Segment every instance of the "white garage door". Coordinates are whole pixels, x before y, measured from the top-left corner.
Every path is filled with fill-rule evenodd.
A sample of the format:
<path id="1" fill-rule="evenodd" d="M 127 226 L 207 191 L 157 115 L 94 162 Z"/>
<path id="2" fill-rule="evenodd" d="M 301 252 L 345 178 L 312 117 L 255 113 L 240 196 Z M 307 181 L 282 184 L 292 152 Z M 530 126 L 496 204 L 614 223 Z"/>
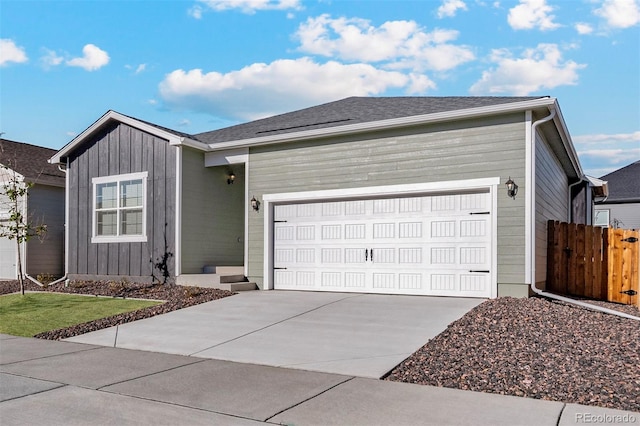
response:
<path id="1" fill-rule="evenodd" d="M 411 197 L 274 205 L 274 288 L 302 290 L 479 297 L 491 297 L 492 238 L 491 233 L 491 198 L 488 192 Z"/>
<path id="2" fill-rule="evenodd" d="M 16 270 L 16 240 L 9 240 L 8 238 L 0 237 L 0 279 L 17 279 Z"/>

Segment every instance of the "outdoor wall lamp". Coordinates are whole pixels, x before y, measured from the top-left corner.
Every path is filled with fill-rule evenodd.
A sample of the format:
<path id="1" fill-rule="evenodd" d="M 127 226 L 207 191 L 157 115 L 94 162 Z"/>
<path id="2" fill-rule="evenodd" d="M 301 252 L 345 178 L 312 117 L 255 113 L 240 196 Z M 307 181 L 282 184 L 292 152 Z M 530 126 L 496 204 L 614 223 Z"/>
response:
<path id="1" fill-rule="evenodd" d="M 258 212 L 260 207 L 260 202 L 253 196 L 251 200 L 250 201 L 251 206 L 254 211 Z"/>
<path id="2" fill-rule="evenodd" d="M 507 193 L 509 197 L 515 199 L 518 191 L 518 186 L 509 176 L 509 178 L 505 184 L 507 189 Z"/>
<path id="3" fill-rule="evenodd" d="M 234 183 L 236 177 L 234 173 L 231 171 L 228 176 L 227 180 L 227 184 L 229 185 Z"/>

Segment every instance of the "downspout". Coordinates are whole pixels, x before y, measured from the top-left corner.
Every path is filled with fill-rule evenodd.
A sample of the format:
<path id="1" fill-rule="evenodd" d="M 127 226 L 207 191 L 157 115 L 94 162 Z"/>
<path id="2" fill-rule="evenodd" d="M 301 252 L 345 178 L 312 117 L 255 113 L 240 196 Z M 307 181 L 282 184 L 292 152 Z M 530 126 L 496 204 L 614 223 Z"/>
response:
<path id="1" fill-rule="evenodd" d="M 530 288 L 536 294 L 540 296 L 576 305 L 585 308 L 629 319 L 640 321 L 640 317 L 635 316 L 607 308 L 594 305 L 569 298 L 546 292 L 536 287 L 535 272 L 535 237 L 532 231 L 531 248 L 531 256 L 528 260 L 531 264 Z M 535 222 L 535 156 L 536 131 L 538 126 L 553 119 L 557 113 L 553 107 L 549 115 L 534 122 L 531 126 L 531 140 L 529 141 L 532 150 L 531 161 L 531 179 L 529 183 L 531 196 L 530 213 L 530 220 L 528 226 L 532 226 L 534 232 L 535 230 L 534 224 Z M 571 217 L 570 200 L 571 202 L 571 187 L 583 181 L 584 176 L 581 176 L 579 181 L 569 186 L 569 221 Z"/>

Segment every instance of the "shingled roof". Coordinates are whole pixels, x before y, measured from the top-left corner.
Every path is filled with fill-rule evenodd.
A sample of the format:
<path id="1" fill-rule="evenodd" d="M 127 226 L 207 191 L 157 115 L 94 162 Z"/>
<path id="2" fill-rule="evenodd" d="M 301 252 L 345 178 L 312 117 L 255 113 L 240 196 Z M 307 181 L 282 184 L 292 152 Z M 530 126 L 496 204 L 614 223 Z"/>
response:
<path id="1" fill-rule="evenodd" d="M 353 97 L 308 108 L 217 130 L 197 134 L 192 137 L 199 141 L 210 144 L 309 130 L 363 123 L 443 112 L 482 107 L 546 98 L 539 97 Z"/>
<path id="2" fill-rule="evenodd" d="M 57 165 L 48 164 L 48 159 L 57 152 L 56 150 L 20 142 L 13 141 L 5 139 L 0 139 L 0 164 L 13 170 L 23 176 L 28 181 L 39 184 L 59 186 L 64 186 L 65 182 L 65 173 L 59 170 Z"/>
<path id="3" fill-rule="evenodd" d="M 625 203 L 640 202 L 640 160 L 635 162 L 599 178 L 608 182 L 609 194 L 608 198 L 603 203 Z"/>

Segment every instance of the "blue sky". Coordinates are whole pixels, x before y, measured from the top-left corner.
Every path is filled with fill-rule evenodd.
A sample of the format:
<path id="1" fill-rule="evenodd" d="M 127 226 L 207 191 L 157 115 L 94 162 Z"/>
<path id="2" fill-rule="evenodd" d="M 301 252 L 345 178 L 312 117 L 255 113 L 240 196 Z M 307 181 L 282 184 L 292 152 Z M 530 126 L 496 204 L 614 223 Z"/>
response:
<path id="1" fill-rule="evenodd" d="M 351 96 L 472 96 L 549 95 L 558 99 L 585 172 L 597 177 L 640 159 L 640 0 L 415 0 L 411 1 L 199 0 L 64 1 L 0 0 L 0 130 L 5 138 L 59 149 L 110 109 L 186 133 L 197 133 Z"/>

